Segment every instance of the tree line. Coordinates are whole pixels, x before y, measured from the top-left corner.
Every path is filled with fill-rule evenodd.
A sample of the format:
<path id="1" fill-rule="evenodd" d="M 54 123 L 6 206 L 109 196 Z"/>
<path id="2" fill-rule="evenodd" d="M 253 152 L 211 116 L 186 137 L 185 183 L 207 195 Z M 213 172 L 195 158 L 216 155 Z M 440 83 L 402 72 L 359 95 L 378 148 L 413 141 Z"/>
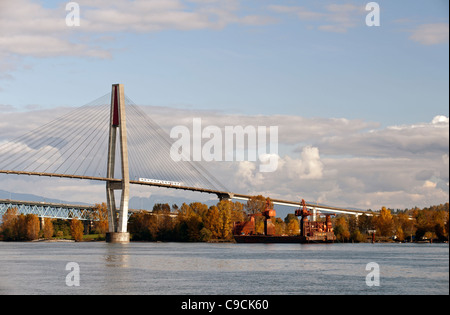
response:
<path id="1" fill-rule="evenodd" d="M 245 204 L 223 200 L 212 206 L 197 202 L 181 205 L 155 204 L 152 212 L 142 211 L 133 214 L 129 219 L 128 226 L 132 241 L 198 242 L 219 241 L 233 241 L 233 226 L 234 222 L 247 220 L 247 215 L 265 211 L 266 198 L 262 196 L 254 196 Z M 433 239 L 439 241 L 448 240 L 449 222 L 449 203 L 422 209 L 417 208 L 400 211 L 394 211 L 385 207 L 372 216 L 364 215 L 357 217 L 349 215 L 338 215 L 332 219 L 335 234 L 339 242 L 363 242 L 367 240 L 371 231 L 376 230 L 377 237 L 381 240 L 394 238 L 398 241 Z M 16 208 L 8 209 L 2 218 L 2 223 L 0 227 L 0 239 L 7 241 L 25 241 L 37 239 L 70 238 L 79 241 L 83 239 L 83 234 L 99 235 L 98 239 L 103 239 L 108 229 L 107 209 L 105 204 L 95 204 L 96 220 L 87 225 L 76 219 L 64 220 L 44 218 L 41 230 L 39 218 L 35 215 L 29 214 L 19 214 Z M 300 233 L 299 219 L 292 213 L 287 215 L 284 219 L 278 218 L 272 219 L 277 235 L 296 235 Z M 256 217 L 256 233 L 263 234 L 264 228 L 263 217 Z"/>
<path id="2" fill-rule="evenodd" d="M 133 241 L 162 241 L 185 242 L 233 241 L 233 227 L 235 222 L 241 222 L 247 219 L 247 215 L 261 213 L 266 209 L 266 205 L 267 199 L 260 195 L 251 198 L 246 204 L 227 200 L 223 200 L 211 206 L 198 202 L 188 204 L 184 203 L 181 207 L 174 205 L 172 207 L 168 204 L 155 204 L 152 213 L 146 212 L 135 214 L 130 218 L 128 227 Z M 283 220 L 280 217 L 273 220 L 277 235 L 294 235 L 299 233 L 299 223 L 296 217 L 292 215 Z M 256 217 L 255 229 L 257 234 L 263 234 L 264 228 L 263 217 Z M 274 205 L 270 201 L 270 208 Z M 172 217 L 171 214 L 178 214 Z"/>
<path id="3" fill-rule="evenodd" d="M 47 218 L 40 219 L 36 214 L 26 214 L 19 213 L 17 208 L 9 208 L 2 217 L 2 221 L 0 227 L 0 240 L 7 241 L 31 241 L 39 239 L 51 240 L 52 239 L 72 239 L 76 241 L 82 241 L 86 231 L 85 226 L 80 220 L 76 219 L 67 220 Z M 104 235 L 108 229 L 106 213 L 106 204 L 96 204 L 94 215 L 101 220 L 93 222 L 91 232 L 97 234 Z"/>
<path id="4" fill-rule="evenodd" d="M 441 242 L 448 241 L 449 235 L 449 203 L 433 206 L 421 209 L 417 208 L 393 211 L 384 207 L 378 212 L 374 212 L 374 216 L 362 215 L 358 217 L 353 216 L 341 215 L 337 216 L 334 220 L 334 231 L 338 241 L 345 242 L 362 242 L 366 240 L 370 231 L 376 231 L 377 238 L 381 240 L 411 241 L 433 240 Z"/>

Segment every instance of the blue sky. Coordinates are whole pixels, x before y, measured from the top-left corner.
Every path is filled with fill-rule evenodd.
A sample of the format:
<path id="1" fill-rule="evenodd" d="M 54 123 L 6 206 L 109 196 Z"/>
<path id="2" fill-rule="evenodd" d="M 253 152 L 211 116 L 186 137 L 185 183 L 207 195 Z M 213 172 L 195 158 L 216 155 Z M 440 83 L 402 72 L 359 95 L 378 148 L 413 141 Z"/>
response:
<path id="1" fill-rule="evenodd" d="M 298 115 L 305 117 L 331 117 L 375 121 L 388 125 L 429 121 L 436 115 L 448 115 L 448 41 L 438 39 L 431 43 L 410 39 L 421 25 L 447 24 L 448 38 L 448 1 L 378 1 L 381 9 L 381 27 L 369 27 L 365 26 L 365 1 L 334 2 L 330 1 L 265 1 L 231 1 L 236 5 L 231 9 L 222 7 L 219 1 L 175 2 L 183 6 L 179 11 L 192 11 L 206 6 L 228 11 L 237 17 L 258 16 L 261 20 L 256 23 L 225 22 L 219 26 L 207 26 L 191 29 L 189 24 L 176 26 L 162 24 L 161 30 L 136 31 L 124 24 L 112 33 L 106 24 L 97 31 L 84 27 L 86 12 L 114 9 L 116 1 L 110 1 L 111 6 L 89 6 L 80 1 L 81 27 L 49 26 L 48 34 L 72 44 L 82 43 L 89 48 L 95 48 L 105 54 L 99 57 L 87 56 L 81 52 L 71 53 L 63 49 L 58 53 L 28 53 L 6 53 L 4 59 L 12 64 L 0 82 L 0 103 L 18 108 L 67 106 L 80 106 L 108 92 L 112 83 L 125 83 L 127 93 L 137 104 L 216 110 L 232 113 L 271 115 L 275 114 Z M 15 5 L 20 6 L 20 2 L 37 4 L 42 12 L 63 23 L 65 18 L 64 1 L 20 1 Z M 31 34 L 45 35 L 46 30 L 38 31 L 24 29 Z M 341 10 L 330 11 L 332 5 L 341 5 Z M 327 25 L 334 27 L 326 31 L 319 28 Z M 284 7 L 276 10 L 273 6 Z"/>
<path id="2" fill-rule="evenodd" d="M 66 25 L 66 1 L 34 0 L 0 0 L 0 142 L 12 139 L 55 118 L 69 107 L 80 107 L 108 93 L 115 82 L 124 84 L 126 94 L 147 113 L 166 130 L 195 117 L 201 117 L 204 123 L 218 126 L 239 125 L 279 126 L 280 168 L 273 174 L 257 173 L 258 166 L 250 162 L 214 165 L 214 169 L 232 190 L 245 193 L 270 193 L 273 198 L 297 200 L 303 198 L 333 205 L 376 209 L 382 206 L 402 208 L 449 202 L 449 2 L 445 0 L 413 0 L 377 1 L 381 9 L 380 27 L 368 27 L 365 22 L 367 1 L 357 0 L 335 1 L 253 0 L 78 0 L 81 26 L 72 28 Z M 104 186 L 94 188 L 72 183 L 65 187 L 54 181 L 42 185 L 28 179 L 2 176 L 0 189 L 22 192 L 27 189 L 52 198 L 96 202 L 104 199 Z M 145 197 L 149 192 L 136 192 L 136 196 Z"/>

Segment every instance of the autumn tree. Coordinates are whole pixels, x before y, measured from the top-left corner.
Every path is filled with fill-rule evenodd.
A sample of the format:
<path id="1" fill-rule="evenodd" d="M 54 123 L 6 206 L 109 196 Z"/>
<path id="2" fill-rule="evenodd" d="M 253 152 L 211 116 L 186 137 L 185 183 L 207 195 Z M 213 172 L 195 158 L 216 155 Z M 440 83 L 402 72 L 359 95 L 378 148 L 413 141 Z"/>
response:
<path id="1" fill-rule="evenodd" d="M 26 229 L 27 227 L 26 222 L 26 218 L 24 214 L 22 213 L 20 213 L 17 218 L 16 229 L 16 240 L 19 241 L 23 241 L 27 239 L 27 233 Z"/>
<path id="2" fill-rule="evenodd" d="M 414 232 L 414 223 L 412 219 L 406 213 L 402 212 L 394 216 L 394 225 L 395 235 L 397 236 L 397 240 L 400 241 L 404 241 L 408 236 L 412 236 Z"/>
<path id="3" fill-rule="evenodd" d="M 278 218 L 275 218 L 274 223 L 273 221 L 275 228 L 275 235 L 281 235 L 285 234 L 286 226 L 285 222 L 280 218 L 276 217 Z"/>
<path id="4" fill-rule="evenodd" d="M 130 220 L 129 225 L 128 223 L 130 233 L 132 234 L 133 240 L 146 241 L 155 241 L 159 232 L 158 227 L 158 217 L 148 212 L 141 212 L 133 215 Z"/>
<path id="5" fill-rule="evenodd" d="M 106 203 L 101 203 L 103 204 L 95 204 L 94 207 L 94 219 L 93 228 L 95 233 L 104 235 L 109 231 L 108 212 Z"/>
<path id="6" fill-rule="evenodd" d="M 44 238 L 48 240 L 53 238 L 54 230 L 52 219 L 50 218 L 44 218 L 44 226 L 43 230 Z"/>
<path id="7" fill-rule="evenodd" d="M 1 228 L 0 230 L 2 234 L 5 241 L 12 241 L 16 240 L 17 234 L 18 209 L 16 208 L 9 208 L 2 217 L 2 222 Z"/>
<path id="8" fill-rule="evenodd" d="M 36 215 L 32 214 L 28 214 L 24 217 L 25 223 L 24 221 L 25 229 L 24 233 L 26 241 L 27 240 L 34 240 L 39 238 L 40 226 L 39 217 Z"/>
<path id="9" fill-rule="evenodd" d="M 344 242 L 349 240 L 350 236 L 350 233 L 348 224 L 346 218 L 343 216 L 338 216 L 340 217 L 336 218 L 334 230 L 337 240 Z"/>
<path id="10" fill-rule="evenodd" d="M 170 205 L 166 203 L 166 204 L 157 203 L 153 206 L 153 210 L 152 212 L 156 214 L 166 214 L 170 213 L 170 209 L 171 209 Z"/>
<path id="11" fill-rule="evenodd" d="M 437 237 L 440 241 L 448 240 L 449 234 L 448 235 L 449 219 L 449 213 L 448 211 L 438 210 L 435 215 L 434 217 L 435 225 L 435 233 Z"/>
<path id="12" fill-rule="evenodd" d="M 198 202 L 193 202 L 195 203 L 191 203 L 189 206 L 193 213 L 200 217 L 202 219 L 204 218 L 208 210 L 208 206 L 205 204 Z"/>
<path id="13" fill-rule="evenodd" d="M 245 210 L 247 214 L 255 214 L 264 212 L 266 208 L 267 199 L 261 195 L 257 195 L 259 196 L 254 196 L 250 198 L 247 202 L 245 206 Z M 270 207 L 272 208 L 274 203 L 270 203 Z"/>
<path id="14" fill-rule="evenodd" d="M 212 239 L 219 239 L 221 236 L 220 230 L 221 224 L 221 222 L 219 210 L 217 206 L 210 206 L 208 210 L 206 215 L 204 219 L 204 228 L 208 230 L 211 234 L 206 236 L 209 236 L 211 240 Z M 205 230 L 204 233 L 208 233 Z"/>
<path id="15" fill-rule="evenodd" d="M 70 230 L 72 238 L 77 242 L 82 240 L 83 238 L 83 232 L 84 230 L 83 223 L 77 219 L 72 219 L 70 223 Z"/>
<path id="16" fill-rule="evenodd" d="M 225 200 L 223 200 L 218 203 L 217 207 L 219 211 L 219 235 L 221 239 L 231 239 L 232 237 L 233 217 L 232 211 L 233 213 L 233 207 L 234 203 L 231 201 Z"/>
<path id="17" fill-rule="evenodd" d="M 244 205 L 242 203 L 238 202 L 233 202 L 231 203 L 232 207 L 232 221 L 235 222 L 243 221 L 245 217 Z"/>
<path id="18" fill-rule="evenodd" d="M 38 239 L 40 230 L 39 217 L 33 214 L 19 214 L 17 208 L 9 208 L 2 217 L 3 222 L 1 227 L 1 231 L 3 235 L 3 239 L 9 241 L 22 241 L 33 240 Z"/>
<path id="19" fill-rule="evenodd" d="M 448 239 L 448 225 L 449 219 L 448 202 L 445 209 L 445 205 L 431 207 L 420 210 L 416 209 L 413 213 L 416 223 L 416 237 L 420 239 L 425 236 L 428 238 L 437 238 L 441 240 L 445 240 Z"/>
<path id="20" fill-rule="evenodd" d="M 291 213 L 286 216 L 285 221 L 286 226 L 285 230 L 286 234 L 291 235 L 299 235 L 300 231 L 300 226 L 298 218 L 293 214 Z"/>
<path id="21" fill-rule="evenodd" d="M 157 222 L 158 224 L 158 230 L 157 239 L 161 241 L 175 241 L 175 235 L 174 231 L 175 225 L 174 219 L 168 214 L 162 214 L 158 220 Z"/>
<path id="22" fill-rule="evenodd" d="M 379 213 L 374 219 L 374 224 L 378 234 L 382 236 L 389 237 L 393 235 L 395 231 L 394 230 L 394 220 L 390 210 L 385 207 L 382 207 L 381 211 Z"/>
<path id="23" fill-rule="evenodd" d="M 196 213 L 193 213 L 186 221 L 187 231 L 187 235 L 188 239 L 187 240 L 191 242 L 198 242 L 202 240 L 202 234 L 199 232 L 202 230 L 203 226 L 202 220 L 200 216 Z"/>

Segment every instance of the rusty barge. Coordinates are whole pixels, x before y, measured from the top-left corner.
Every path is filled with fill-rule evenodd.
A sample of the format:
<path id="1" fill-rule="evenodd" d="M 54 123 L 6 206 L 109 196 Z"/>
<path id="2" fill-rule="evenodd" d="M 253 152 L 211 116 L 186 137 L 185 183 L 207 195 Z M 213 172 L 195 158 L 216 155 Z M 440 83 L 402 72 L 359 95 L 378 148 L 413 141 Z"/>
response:
<path id="1" fill-rule="evenodd" d="M 313 214 L 307 209 L 305 200 L 302 200 L 302 208 L 295 211 L 295 216 L 300 218 L 300 234 L 291 236 L 280 235 L 276 235 L 275 227 L 271 220 L 276 214 L 275 209 L 271 209 L 269 199 L 266 203 L 266 208 L 263 212 L 250 215 L 248 221 L 234 223 L 233 234 L 234 238 L 237 243 L 330 243 L 335 241 L 336 237 L 333 231 L 331 219 L 332 214 L 325 214 L 326 219 L 325 222 L 309 221 L 308 217 Z M 264 234 L 256 234 L 256 217 L 260 216 L 264 217 Z"/>

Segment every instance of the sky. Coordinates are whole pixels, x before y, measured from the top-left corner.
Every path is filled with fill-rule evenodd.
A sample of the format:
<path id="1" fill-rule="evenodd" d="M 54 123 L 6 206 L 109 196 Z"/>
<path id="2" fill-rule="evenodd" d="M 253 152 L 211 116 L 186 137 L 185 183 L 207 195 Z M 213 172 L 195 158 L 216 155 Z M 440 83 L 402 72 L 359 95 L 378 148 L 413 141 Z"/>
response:
<path id="1" fill-rule="evenodd" d="M 267 193 L 275 198 L 296 200 L 300 198 L 340 206 L 378 209 L 383 206 L 401 209 L 443 203 L 449 201 L 449 69 L 449 2 L 442 0 L 377 1 L 380 8 L 380 26 L 366 26 L 366 1 L 220 0 L 79 0 L 80 26 L 67 26 L 67 1 L 43 0 L 0 0 L 0 142 L 12 139 L 55 118 L 69 109 L 81 106 L 109 92 L 113 83 L 125 84 L 125 93 L 167 131 L 179 124 L 189 125 L 193 117 L 200 117 L 205 123 L 222 127 L 232 125 L 279 126 L 279 166 L 277 172 L 262 174 L 254 162 L 215 163 L 212 167 L 231 190 L 244 193 Z M 36 179 L 1 176 L 0 188 L 33 191 L 63 199 L 83 198 L 91 202 L 104 198 L 104 187 L 71 183 L 49 182 L 37 186 Z M 150 192 L 137 190 L 135 195 L 147 196 Z"/>

